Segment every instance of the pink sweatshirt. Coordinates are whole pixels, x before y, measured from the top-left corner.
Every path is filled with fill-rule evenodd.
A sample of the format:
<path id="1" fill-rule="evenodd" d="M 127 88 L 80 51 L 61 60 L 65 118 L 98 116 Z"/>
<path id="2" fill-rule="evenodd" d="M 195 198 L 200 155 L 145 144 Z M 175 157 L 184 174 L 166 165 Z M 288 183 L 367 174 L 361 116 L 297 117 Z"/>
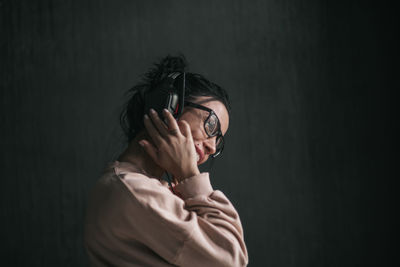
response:
<path id="1" fill-rule="evenodd" d="M 239 216 L 232 204 L 221 191 L 215 190 L 211 186 L 208 173 L 204 173 L 191 177 L 176 185 L 174 189 L 181 197 L 174 194 L 170 191 L 166 182 L 142 173 L 131 163 L 115 161 L 108 166 L 103 175 L 96 185 L 90 197 L 85 224 L 85 243 L 91 266 L 188 266 L 192 267 L 199 266 L 246 266 L 248 262 L 248 256 L 243 237 L 243 232 Z"/>

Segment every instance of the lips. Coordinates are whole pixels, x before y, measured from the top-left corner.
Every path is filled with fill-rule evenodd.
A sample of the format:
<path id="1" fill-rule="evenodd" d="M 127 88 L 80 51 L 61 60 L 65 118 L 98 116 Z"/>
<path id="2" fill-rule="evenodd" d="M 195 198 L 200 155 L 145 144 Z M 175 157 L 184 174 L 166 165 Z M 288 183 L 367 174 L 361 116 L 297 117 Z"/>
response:
<path id="1" fill-rule="evenodd" d="M 199 147 L 195 146 L 195 147 L 197 154 L 197 163 L 199 163 L 203 161 L 204 157 L 204 153 Z"/>

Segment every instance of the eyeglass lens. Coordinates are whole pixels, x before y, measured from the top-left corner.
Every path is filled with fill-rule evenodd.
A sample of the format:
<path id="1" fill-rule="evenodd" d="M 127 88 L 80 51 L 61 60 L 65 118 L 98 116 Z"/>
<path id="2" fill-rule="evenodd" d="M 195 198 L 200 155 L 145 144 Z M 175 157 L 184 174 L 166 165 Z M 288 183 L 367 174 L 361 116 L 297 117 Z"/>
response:
<path id="1" fill-rule="evenodd" d="M 217 134 L 216 141 L 216 148 L 217 152 L 222 149 L 224 145 L 223 138 L 223 137 L 218 135 L 219 131 L 218 124 L 218 119 L 216 115 L 215 114 L 211 114 L 205 124 L 205 129 L 207 133 L 210 137 L 212 136 L 216 136 Z"/>
<path id="2" fill-rule="evenodd" d="M 218 118 L 213 114 L 211 114 L 208 119 L 205 125 L 205 130 L 206 130 L 208 135 L 211 136 L 215 136 L 217 134 L 218 126 Z"/>

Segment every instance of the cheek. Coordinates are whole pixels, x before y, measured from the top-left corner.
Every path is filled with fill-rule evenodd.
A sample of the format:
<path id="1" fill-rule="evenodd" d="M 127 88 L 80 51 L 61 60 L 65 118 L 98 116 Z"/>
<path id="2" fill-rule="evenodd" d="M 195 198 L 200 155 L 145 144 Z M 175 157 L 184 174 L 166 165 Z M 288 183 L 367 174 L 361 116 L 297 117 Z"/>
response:
<path id="1" fill-rule="evenodd" d="M 193 138 L 196 142 L 197 139 L 199 141 L 204 139 L 205 137 L 204 127 L 204 123 L 200 118 L 199 120 L 200 115 L 199 114 L 189 113 L 191 112 L 187 113 L 184 113 L 181 117 L 181 119 L 186 121 L 189 125 L 191 129 L 191 131 Z"/>
<path id="2" fill-rule="evenodd" d="M 191 131 L 194 141 L 199 141 L 203 139 L 204 137 L 203 133 L 202 132 L 199 128 L 195 129 L 191 129 L 193 130 Z"/>
<path id="3" fill-rule="evenodd" d="M 186 120 L 186 122 L 188 122 L 190 127 L 192 136 L 195 141 L 198 140 L 202 140 L 202 139 L 204 136 L 203 132 L 201 131 L 201 127 L 197 125 L 195 125 L 190 121 Z M 179 126 L 181 133 L 183 129 L 182 126 Z"/>

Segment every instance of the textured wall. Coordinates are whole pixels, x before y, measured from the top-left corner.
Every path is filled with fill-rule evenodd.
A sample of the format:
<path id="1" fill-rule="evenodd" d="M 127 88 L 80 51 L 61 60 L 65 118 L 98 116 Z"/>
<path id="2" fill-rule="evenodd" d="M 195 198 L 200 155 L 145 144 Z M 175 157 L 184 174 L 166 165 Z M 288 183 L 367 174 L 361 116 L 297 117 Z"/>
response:
<path id="1" fill-rule="evenodd" d="M 242 218 L 251 266 L 382 266 L 389 263 L 393 248 L 389 247 L 392 222 L 389 213 L 395 199 L 390 193 L 391 142 L 389 136 L 394 123 L 389 116 L 394 109 L 389 103 L 389 94 L 395 72 L 390 66 L 395 33 L 393 12 L 383 4 L 379 7 L 356 1 L 347 1 L 345 6 L 329 1 L 122 1 L 0 1 L 1 51 L 0 65 L 1 105 L 1 234 L 3 259 L 11 266 L 79 266 L 87 264 L 82 242 L 82 231 L 87 195 L 108 160 L 112 160 L 122 148 L 118 122 L 118 113 L 125 99 L 123 93 L 133 85 L 154 60 L 169 53 L 183 52 L 191 63 L 190 70 L 201 73 L 229 90 L 234 108 L 224 156 L 215 162 L 212 172 L 213 185 L 224 192 L 236 206 Z"/>

